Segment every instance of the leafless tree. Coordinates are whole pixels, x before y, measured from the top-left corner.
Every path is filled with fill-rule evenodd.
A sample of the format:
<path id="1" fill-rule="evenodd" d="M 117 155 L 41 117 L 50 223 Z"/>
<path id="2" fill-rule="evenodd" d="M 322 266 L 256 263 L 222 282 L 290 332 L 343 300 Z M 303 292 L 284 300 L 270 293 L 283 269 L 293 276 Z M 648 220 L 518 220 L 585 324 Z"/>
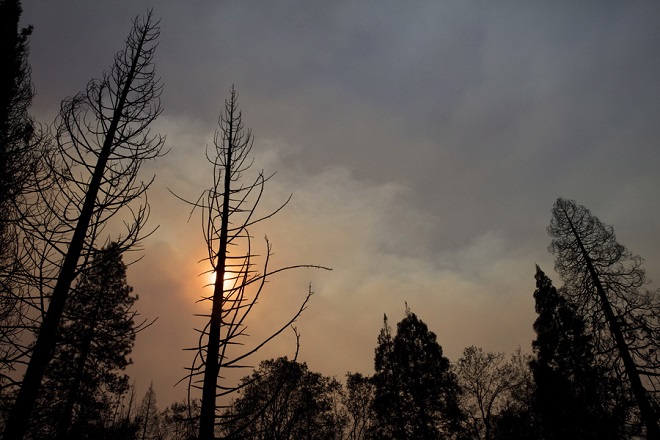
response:
<path id="1" fill-rule="evenodd" d="M 455 368 L 459 383 L 463 392 L 462 397 L 462 405 L 468 418 L 469 428 L 472 438 L 488 440 L 492 438 L 494 419 L 507 405 L 510 392 L 522 383 L 524 379 L 517 371 L 514 360 L 507 361 L 503 352 L 484 352 L 482 348 L 471 346 L 464 349 L 462 357 L 458 361 Z"/>
<path id="2" fill-rule="evenodd" d="M 217 398 L 231 394 L 237 390 L 237 385 L 218 384 L 221 370 L 248 366 L 243 363 L 268 342 L 280 334 L 294 322 L 306 307 L 312 293 L 310 288 L 300 306 L 285 323 L 268 337 L 253 345 L 245 346 L 243 351 L 235 355 L 229 352 L 232 347 L 243 346 L 242 338 L 246 336 L 246 321 L 261 295 L 267 278 L 273 274 L 295 268 L 323 268 L 315 265 L 298 265 L 275 269 L 270 269 L 271 245 L 266 237 L 261 271 L 256 268 L 256 256 L 248 228 L 274 215 L 287 204 L 288 200 L 275 211 L 263 216 L 258 216 L 256 209 L 263 195 L 265 184 L 272 175 L 267 177 L 261 172 L 248 184 L 242 183 L 243 174 L 252 164 L 251 153 L 253 142 L 251 131 L 244 128 L 241 113 L 238 107 L 238 94 L 232 86 L 229 98 L 219 119 L 219 128 L 214 137 L 214 150 L 206 157 L 213 166 L 213 183 L 192 206 L 203 210 L 202 223 L 208 254 L 204 261 L 208 266 L 207 273 L 212 273 L 215 277 L 212 294 L 199 300 L 211 302 L 211 312 L 203 328 L 199 329 L 199 342 L 189 376 L 189 390 L 196 387 L 202 389 L 199 439 L 204 440 L 212 439 L 219 415 L 218 411 L 227 408 L 216 404 Z"/>
<path id="3" fill-rule="evenodd" d="M 56 125 L 56 153 L 49 158 L 48 165 L 52 174 L 51 187 L 41 189 L 29 223 L 25 228 L 25 239 L 34 249 L 33 258 L 37 271 L 38 285 L 43 291 L 33 295 L 43 312 L 36 339 L 22 384 L 6 425 L 4 439 L 22 439 L 47 365 L 52 355 L 66 299 L 75 280 L 89 265 L 95 249 L 99 249 L 111 240 L 103 231 L 112 221 L 123 222 L 127 230 L 115 240 L 121 252 L 134 248 L 149 232 L 144 230 L 149 212 L 145 197 L 153 178 L 147 181 L 138 180 L 139 169 L 144 162 L 162 155 L 163 137 L 151 133 L 150 125 L 161 112 L 160 101 L 161 85 L 152 62 L 160 29 L 150 10 L 145 16 L 134 19 L 124 50 L 118 52 L 110 69 L 101 78 L 89 81 L 86 91 L 63 101 Z"/>
<path id="4" fill-rule="evenodd" d="M 648 439 L 660 439 L 657 408 L 653 403 L 651 395 L 658 391 L 660 372 L 659 344 L 660 340 L 660 292 L 646 289 L 647 280 L 641 257 L 634 255 L 625 247 L 617 242 L 613 228 L 602 223 L 584 207 L 571 200 L 560 198 L 554 204 L 551 222 L 547 232 L 553 237 L 549 250 L 555 255 L 555 268 L 565 283 L 567 295 L 573 300 L 589 324 L 594 335 L 597 347 L 612 369 L 627 379 L 638 406 L 641 419 Z"/>

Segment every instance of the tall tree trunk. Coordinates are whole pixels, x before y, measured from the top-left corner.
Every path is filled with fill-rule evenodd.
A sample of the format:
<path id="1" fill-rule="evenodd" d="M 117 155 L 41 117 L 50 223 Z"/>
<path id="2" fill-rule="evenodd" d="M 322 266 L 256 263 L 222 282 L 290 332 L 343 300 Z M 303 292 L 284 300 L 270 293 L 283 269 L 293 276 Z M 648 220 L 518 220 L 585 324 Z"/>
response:
<path id="1" fill-rule="evenodd" d="M 108 160 L 111 153 L 117 127 L 124 109 L 127 97 L 133 82 L 146 36 L 143 32 L 135 51 L 130 70 L 125 80 L 107 132 L 90 182 L 75 230 L 53 291 L 47 312 L 43 320 L 20 390 L 6 424 L 3 440 L 22 440 L 27 430 L 29 421 L 41 384 L 47 366 L 53 354 L 60 323 L 67 297 L 74 279 L 77 266 L 84 245 L 85 237 L 91 222 L 97 197 Z"/>
<path id="2" fill-rule="evenodd" d="M 231 172 L 233 148 L 234 108 L 233 102 L 228 117 L 230 127 L 227 140 L 226 163 L 224 169 L 223 202 L 219 246 L 216 258 L 215 273 L 216 277 L 214 287 L 212 310 L 210 320 L 205 370 L 202 394 L 202 402 L 201 406 L 199 440 L 212 440 L 214 436 L 216 402 L 217 382 L 219 371 L 219 358 L 220 336 L 222 321 L 222 307 L 224 296 L 224 282 L 226 267 L 228 232 L 231 192 Z"/>
<path id="3" fill-rule="evenodd" d="M 624 368 L 630 382 L 633 393 L 637 402 L 642 420 L 646 428 L 646 438 L 649 440 L 660 440 L 660 428 L 658 425 L 658 417 L 650 403 L 647 392 L 641 381 L 639 373 L 625 341 L 623 333 L 608 299 L 597 272 L 589 255 L 583 244 L 581 239 L 576 229 L 568 215 L 566 217 L 577 241 L 579 247 L 587 265 L 590 277 L 596 288 L 600 302 L 611 332 L 615 340 L 616 345 L 624 365 Z"/>

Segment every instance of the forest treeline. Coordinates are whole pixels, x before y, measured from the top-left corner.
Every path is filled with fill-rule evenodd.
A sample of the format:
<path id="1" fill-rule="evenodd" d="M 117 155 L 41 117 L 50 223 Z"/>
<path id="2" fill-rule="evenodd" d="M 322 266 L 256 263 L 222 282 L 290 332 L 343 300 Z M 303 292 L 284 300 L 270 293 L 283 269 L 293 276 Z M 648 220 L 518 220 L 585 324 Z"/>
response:
<path id="1" fill-rule="evenodd" d="M 76 95 L 64 99 L 54 124 L 41 125 L 28 113 L 34 93 L 28 59 L 31 27 L 19 29 L 20 1 L 0 0 L 0 73 L 0 429 L 5 440 L 36 439 L 475 439 L 660 439 L 658 388 L 660 375 L 659 340 L 660 292 L 649 289 L 642 259 L 617 242 L 613 229 L 573 200 L 558 198 L 552 208 L 549 232 L 556 271 L 563 283 L 558 289 L 540 267 L 536 266 L 534 295 L 537 315 L 532 353 L 494 353 L 472 345 L 453 363 L 445 356 L 436 335 L 408 307 L 394 329 L 386 316 L 376 341 L 373 376 L 350 372 L 344 378 L 326 377 L 298 361 L 299 335 L 293 324 L 304 311 L 314 291 L 302 292 L 300 302 L 263 340 L 252 340 L 245 327 L 271 276 L 295 269 L 331 270 L 315 263 L 273 267 L 270 241 L 255 242 L 249 228 L 277 214 L 289 201 L 284 199 L 276 210 L 263 214 L 257 209 L 271 175 L 251 172 L 253 136 L 244 124 L 236 90 L 232 87 L 221 111 L 212 147 L 208 148 L 209 186 L 198 195 L 181 195 L 173 188 L 173 197 L 202 219 L 202 236 L 208 246 L 203 271 L 215 277 L 202 301 L 209 306 L 195 331 L 198 337 L 185 378 L 189 399 L 159 409 L 153 385 L 141 399 L 126 373 L 136 336 L 152 324 L 136 311 L 138 297 L 127 282 L 128 255 L 153 233 L 146 196 L 154 177 L 142 177 L 140 166 L 165 154 L 165 138 L 151 129 L 161 112 L 160 97 L 163 87 L 154 65 L 160 28 L 151 10 L 134 19 L 124 46 L 115 56 L 108 69 Z M 296 334 L 296 356 L 265 360 L 236 384 L 227 382 L 224 371 L 249 365 L 264 345 L 288 329 Z"/>

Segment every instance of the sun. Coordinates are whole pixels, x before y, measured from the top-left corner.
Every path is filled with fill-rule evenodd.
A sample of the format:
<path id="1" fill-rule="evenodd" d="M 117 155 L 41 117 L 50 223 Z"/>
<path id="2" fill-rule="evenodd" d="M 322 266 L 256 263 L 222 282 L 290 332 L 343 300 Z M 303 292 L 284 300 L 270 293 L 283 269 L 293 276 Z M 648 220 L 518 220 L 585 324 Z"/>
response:
<path id="1" fill-rule="evenodd" d="M 236 280 L 236 273 L 230 271 L 226 271 L 224 275 L 223 290 L 227 291 L 233 288 Z M 217 275 L 215 271 L 211 271 L 204 274 L 205 282 L 206 280 L 205 286 L 211 287 L 215 285 Z"/>

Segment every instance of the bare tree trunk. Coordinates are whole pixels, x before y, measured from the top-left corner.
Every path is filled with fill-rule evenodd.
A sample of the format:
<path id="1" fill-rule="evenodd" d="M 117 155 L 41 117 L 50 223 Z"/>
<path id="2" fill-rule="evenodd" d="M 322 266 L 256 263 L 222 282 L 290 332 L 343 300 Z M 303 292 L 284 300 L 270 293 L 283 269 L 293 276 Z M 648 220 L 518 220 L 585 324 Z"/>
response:
<path id="1" fill-rule="evenodd" d="M 234 144 L 234 117 L 235 105 L 231 105 L 228 116 L 230 122 L 227 137 L 226 162 L 224 168 L 224 185 L 219 246 L 216 256 L 215 271 L 215 280 L 212 309 L 209 329 L 206 364 L 202 394 L 202 400 L 200 418 L 200 440 L 209 440 L 214 438 L 217 381 L 219 370 L 219 359 L 220 337 L 222 321 L 222 308 L 224 300 L 224 283 L 226 268 L 228 233 L 228 224 L 231 193 L 231 169 Z"/>
<path id="2" fill-rule="evenodd" d="M 134 30 L 137 34 L 138 39 L 132 53 L 130 66 L 123 80 L 118 98 L 97 160 L 73 234 L 44 318 L 19 392 L 12 410 L 8 418 L 3 440 L 21 440 L 27 431 L 29 420 L 40 389 L 42 379 L 55 347 L 58 331 L 66 300 L 76 275 L 79 260 L 85 244 L 85 239 L 96 208 L 97 198 L 110 156 L 112 152 L 119 123 L 126 117 L 124 114 L 128 96 L 131 91 L 144 55 L 144 43 L 149 40 L 152 27 L 150 15 L 143 27 Z"/>
<path id="3" fill-rule="evenodd" d="M 195 357 L 187 377 L 189 390 L 193 387 L 202 389 L 202 396 L 198 440 L 212 440 L 219 423 L 216 415 L 219 410 L 217 398 L 236 392 L 240 386 L 219 385 L 218 381 L 221 369 L 242 367 L 241 362 L 258 351 L 267 343 L 292 325 L 305 308 L 311 294 L 311 286 L 300 307 L 286 323 L 263 340 L 236 355 L 229 353 L 230 348 L 244 345 L 239 340 L 246 336 L 245 332 L 246 320 L 256 303 L 268 277 L 275 273 L 295 268 L 328 268 L 312 265 L 298 265 L 269 270 L 270 244 L 266 237 L 266 252 L 263 263 L 263 273 L 257 272 L 251 259 L 256 256 L 252 248 L 249 227 L 271 217 L 287 204 L 288 200 L 272 213 L 256 218 L 255 210 L 262 196 L 265 183 L 268 179 L 260 172 L 253 182 L 245 184 L 241 182 L 241 174 L 250 168 L 252 161 L 250 155 L 253 142 L 251 132 L 243 128 L 241 113 L 238 107 L 238 92 L 232 87 L 229 99 L 225 100 L 225 107 L 219 118 L 219 127 L 214 136 L 215 154 L 206 156 L 213 167 L 213 185 L 202 193 L 196 202 L 185 202 L 203 210 L 204 235 L 208 255 L 204 260 L 210 267 L 206 273 L 214 273 L 213 295 L 204 299 L 212 302 L 210 315 L 200 334 Z M 246 294 L 248 287 L 252 287 L 249 298 Z M 241 433 L 224 433 L 231 436 Z"/>
<path id="4" fill-rule="evenodd" d="M 641 381 L 639 373 L 628 348 L 622 331 L 601 282 L 597 272 L 594 267 L 591 259 L 583 244 L 581 239 L 570 218 L 566 216 L 586 263 L 591 278 L 596 288 L 600 302 L 611 332 L 615 340 L 616 346 L 623 362 L 626 373 L 630 382 L 633 393 L 637 402 L 642 420 L 646 428 L 646 438 L 649 440 L 660 440 L 660 428 L 658 425 L 658 417 L 653 408 L 648 398 L 647 392 Z"/>

